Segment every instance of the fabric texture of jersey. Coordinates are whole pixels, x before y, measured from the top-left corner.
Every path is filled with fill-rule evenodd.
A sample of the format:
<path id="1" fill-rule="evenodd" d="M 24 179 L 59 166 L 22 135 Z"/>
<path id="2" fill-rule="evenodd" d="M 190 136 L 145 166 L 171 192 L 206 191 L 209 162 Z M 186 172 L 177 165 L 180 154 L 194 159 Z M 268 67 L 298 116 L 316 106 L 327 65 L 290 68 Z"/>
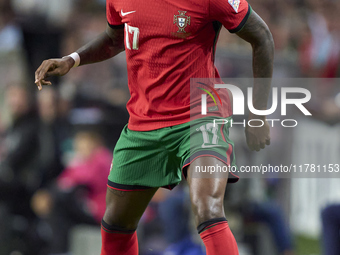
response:
<path id="1" fill-rule="evenodd" d="M 107 0 L 107 18 L 109 25 L 113 28 L 121 27 L 124 23 L 125 31 L 125 45 L 128 74 L 128 83 L 131 96 L 127 104 L 130 117 L 128 126 L 130 130 L 141 131 L 152 130 L 184 123 L 190 121 L 190 78 L 218 78 L 219 74 L 214 64 L 215 47 L 220 29 L 223 24 L 231 32 L 238 32 L 243 26 L 249 16 L 251 8 L 245 0 L 190 0 L 186 1 L 172 0 L 161 1 L 157 0 L 134 1 L 130 0 Z M 230 107 L 226 105 L 223 118 L 231 115 Z"/>

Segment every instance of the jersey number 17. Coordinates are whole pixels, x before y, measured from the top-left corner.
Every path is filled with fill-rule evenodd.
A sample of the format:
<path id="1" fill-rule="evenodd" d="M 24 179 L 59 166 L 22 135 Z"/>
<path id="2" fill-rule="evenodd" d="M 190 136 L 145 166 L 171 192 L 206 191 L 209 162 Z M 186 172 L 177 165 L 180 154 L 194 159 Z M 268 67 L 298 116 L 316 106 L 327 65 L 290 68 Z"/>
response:
<path id="1" fill-rule="evenodd" d="M 125 40 L 126 48 L 131 50 L 131 46 L 129 38 L 130 33 L 132 36 L 133 34 L 132 41 L 132 49 L 134 50 L 138 50 L 139 46 L 139 28 L 131 26 L 125 23 Z"/>

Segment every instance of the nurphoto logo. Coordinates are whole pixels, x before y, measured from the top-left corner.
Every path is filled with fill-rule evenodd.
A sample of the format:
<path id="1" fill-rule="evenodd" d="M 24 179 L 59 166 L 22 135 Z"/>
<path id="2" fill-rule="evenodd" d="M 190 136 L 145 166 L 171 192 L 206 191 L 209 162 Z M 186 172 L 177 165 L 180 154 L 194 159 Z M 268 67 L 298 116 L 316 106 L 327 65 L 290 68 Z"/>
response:
<path id="1" fill-rule="evenodd" d="M 287 116 L 287 105 L 294 105 L 306 116 L 311 116 L 312 114 L 308 111 L 304 105 L 311 100 L 311 92 L 305 88 L 293 87 L 282 87 L 280 92 L 281 116 Z M 222 108 L 222 102 L 216 90 L 217 89 L 227 89 L 231 92 L 233 99 L 233 115 L 245 115 L 245 97 L 241 89 L 235 85 L 227 84 L 214 84 L 214 87 L 210 89 L 218 98 Z M 279 103 L 278 96 L 278 87 L 272 87 L 272 104 L 270 108 L 266 110 L 259 110 L 254 108 L 252 99 L 253 97 L 253 87 L 247 87 L 247 105 L 250 112 L 259 116 L 266 116 L 274 113 L 277 109 Z M 198 87 L 198 88 L 207 93 L 201 94 L 201 114 L 206 116 L 208 111 L 214 111 L 218 110 L 218 105 L 216 100 L 212 93 L 206 89 Z M 264 125 L 263 119 L 255 119 L 249 120 L 247 124 L 244 118 L 243 122 L 235 122 L 225 119 L 214 119 L 214 125 L 219 124 L 225 124 L 230 121 L 231 127 L 237 124 L 241 124 L 245 127 L 248 123 L 248 125 L 252 127 L 260 127 Z M 279 121 L 283 127 L 295 127 L 299 123 L 294 119 L 266 119 L 274 128 L 274 123 Z M 214 107 L 207 107 L 207 94 L 211 97 L 215 105 Z M 303 98 L 289 98 L 289 94 L 301 94 Z M 255 121 L 259 123 L 258 125 L 254 125 Z"/>

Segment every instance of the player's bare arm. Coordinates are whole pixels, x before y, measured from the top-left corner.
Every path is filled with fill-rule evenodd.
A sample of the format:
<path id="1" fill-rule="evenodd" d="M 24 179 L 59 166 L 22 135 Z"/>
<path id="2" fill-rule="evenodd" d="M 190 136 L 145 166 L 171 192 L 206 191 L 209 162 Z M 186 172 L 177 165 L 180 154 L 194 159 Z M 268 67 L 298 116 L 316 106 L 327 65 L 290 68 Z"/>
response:
<path id="1" fill-rule="evenodd" d="M 274 45 L 273 39 L 268 27 L 264 21 L 253 11 L 252 12 L 243 28 L 237 35 L 251 44 L 253 51 L 253 74 L 254 78 L 253 99 L 253 107 L 258 110 L 263 110 L 267 109 L 267 104 L 271 86 L 271 79 L 273 71 Z M 260 119 L 264 121 L 264 125 L 261 127 L 254 127 L 246 126 L 246 136 L 248 147 L 252 150 L 258 151 L 266 145 L 270 145 L 270 134 L 269 125 L 266 120 L 266 116 L 261 116 L 250 113 L 249 115 L 249 119 Z M 267 78 L 265 79 L 256 79 L 258 78 Z"/>
<path id="2" fill-rule="evenodd" d="M 84 65 L 103 61 L 113 57 L 123 51 L 124 51 L 124 31 L 123 27 L 116 28 L 112 28 L 108 25 L 105 32 L 101 34 L 95 39 L 79 49 L 77 52 L 81 58 L 80 65 Z M 72 57 L 67 56 L 62 58 L 45 60 L 40 66 L 35 73 L 35 82 L 39 90 L 41 90 L 43 85 L 51 85 L 51 83 L 48 79 L 48 77 L 55 76 L 62 76 L 68 73 L 74 65 L 75 61 Z"/>

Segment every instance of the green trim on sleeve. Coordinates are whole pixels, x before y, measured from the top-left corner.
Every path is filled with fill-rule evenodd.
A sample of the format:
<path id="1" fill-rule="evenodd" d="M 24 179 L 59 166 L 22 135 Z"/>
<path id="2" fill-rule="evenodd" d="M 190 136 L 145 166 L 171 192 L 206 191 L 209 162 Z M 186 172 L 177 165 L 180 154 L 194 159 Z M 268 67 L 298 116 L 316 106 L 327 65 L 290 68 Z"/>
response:
<path id="1" fill-rule="evenodd" d="M 238 26 L 234 29 L 227 30 L 231 33 L 236 33 L 242 30 L 246 23 L 252 11 L 252 9 L 250 5 L 249 4 L 248 2 L 248 8 L 249 6 L 247 13 L 243 19 Z"/>

